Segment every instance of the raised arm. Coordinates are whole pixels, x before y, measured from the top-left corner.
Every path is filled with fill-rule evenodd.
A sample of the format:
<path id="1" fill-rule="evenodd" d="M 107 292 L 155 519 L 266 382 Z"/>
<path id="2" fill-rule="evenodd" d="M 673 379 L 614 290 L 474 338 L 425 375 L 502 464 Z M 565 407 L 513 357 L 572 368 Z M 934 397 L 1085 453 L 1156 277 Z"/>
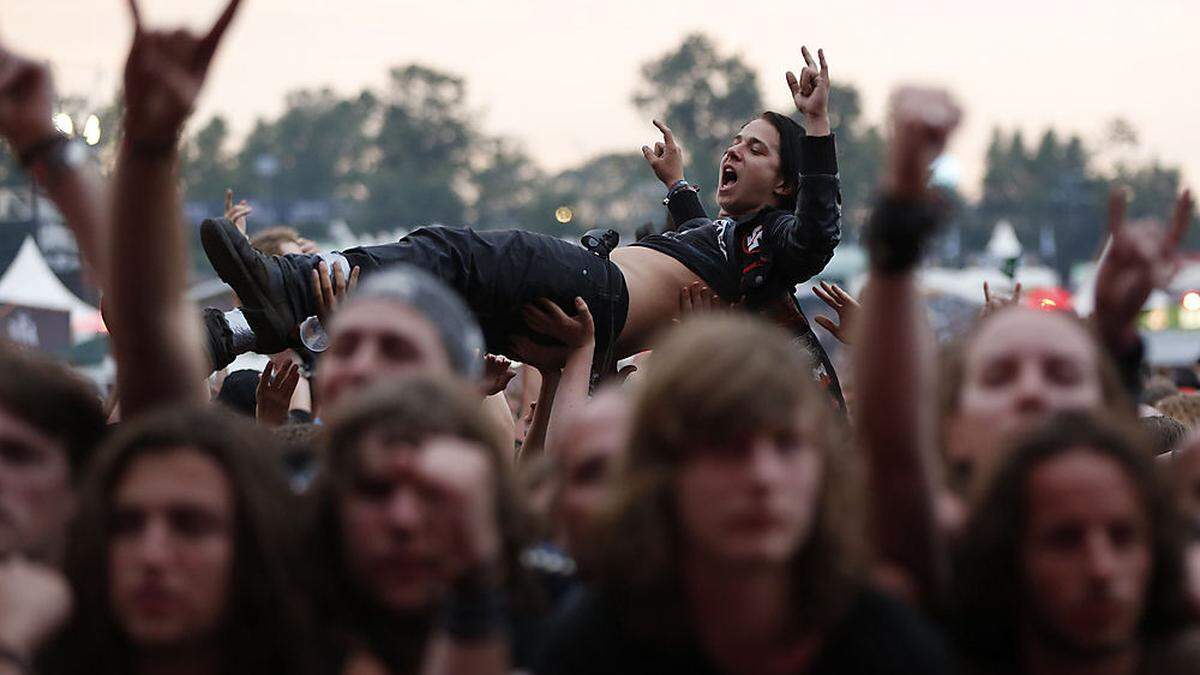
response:
<path id="1" fill-rule="evenodd" d="M 678 230 L 688 229 L 688 223 L 697 219 L 707 220 L 707 215 L 698 195 L 698 188 L 685 180 L 683 173 L 683 151 L 677 142 L 671 129 L 663 121 L 653 120 L 654 126 L 661 132 L 663 139 L 652 146 L 646 145 L 642 146 L 643 155 L 654 174 L 667 189 L 666 197 L 664 201 Z"/>
<path id="2" fill-rule="evenodd" d="M 539 410 L 543 405 L 552 406 L 553 412 L 547 418 L 545 448 L 553 453 L 562 440 L 563 429 L 587 402 L 595 342 L 594 322 L 585 301 L 581 297 L 574 300 L 576 313 L 574 317 L 569 316 L 550 300 L 542 299 L 524 309 L 523 317 L 528 327 L 538 333 L 557 339 L 565 345 L 565 362 L 556 386 L 552 401 L 539 401 Z M 518 353 L 531 353 L 537 349 L 534 343 L 526 338 L 514 339 L 514 346 Z"/>
<path id="3" fill-rule="evenodd" d="M 532 418 L 526 432 L 520 451 L 518 459 L 523 462 L 541 455 L 544 450 L 549 421 L 553 413 L 553 403 L 561 376 L 561 368 L 549 368 L 544 370 L 540 367 L 532 364 L 525 364 L 538 373 L 540 382 L 537 397 L 533 404 Z"/>
<path id="4" fill-rule="evenodd" d="M 818 50 L 819 65 L 813 59 L 807 47 L 801 47 L 806 64 L 799 77 L 789 71 L 785 76 L 797 110 L 803 115 L 806 134 L 800 141 L 799 174 L 796 186 L 797 195 L 795 213 L 775 219 L 764 228 L 763 239 L 777 259 L 788 280 L 797 283 L 811 278 L 827 265 L 841 237 L 841 197 L 835 141 L 831 131 L 828 108 L 830 84 L 829 68 L 823 50 Z"/>
<path id="5" fill-rule="evenodd" d="M 125 134 L 119 152 L 114 183 L 114 223 L 111 241 L 112 278 L 109 301 L 112 337 L 123 413 L 127 419 L 152 406 L 176 402 L 204 401 L 203 371 L 204 356 L 196 314 L 185 296 L 187 265 L 185 234 L 177 173 L 180 135 L 206 77 L 209 64 L 241 1 L 231 0 L 208 35 L 198 37 L 183 31 L 170 32 L 150 31 L 141 26 L 136 0 L 130 0 L 135 32 L 124 75 Z"/>
<path id="6" fill-rule="evenodd" d="M 904 88 L 892 96 L 893 131 L 882 197 L 876 206 L 865 237 L 872 263 L 854 340 L 854 356 L 857 399 L 855 421 L 860 442 L 868 460 L 873 534 L 883 562 L 903 574 L 924 601 L 937 601 L 946 581 L 947 559 L 934 511 L 940 485 L 936 456 L 936 401 L 928 394 L 936 387 L 935 347 L 920 299 L 915 271 L 924 245 L 933 233 L 937 220 L 926 193 L 928 167 L 958 123 L 960 112 L 945 92 Z"/>
<path id="7" fill-rule="evenodd" d="M 1136 319 L 1154 288 L 1164 288 L 1180 265 L 1179 248 L 1191 219 L 1194 205 L 1189 190 L 1184 190 L 1176 200 L 1169 227 L 1165 230 L 1150 222 L 1125 223 L 1125 192 L 1115 188 L 1109 196 L 1108 211 L 1109 241 L 1101 257 L 1096 276 L 1094 323 L 1102 343 L 1113 358 L 1132 401 L 1136 401 L 1141 389 L 1141 366 L 1144 350 L 1141 338 L 1136 330 Z"/>
<path id="8" fill-rule="evenodd" d="M 68 139 L 54 128 L 51 118 L 55 95 L 51 76 L 46 66 L 8 51 L 0 44 L 0 133 L 24 169 L 32 174 L 58 208 L 77 240 L 85 263 L 94 275 L 94 280 L 102 289 L 106 285 L 108 262 L 107 246 L 110 217 L 105 191 L 95 163 L 78 140 Z"/>

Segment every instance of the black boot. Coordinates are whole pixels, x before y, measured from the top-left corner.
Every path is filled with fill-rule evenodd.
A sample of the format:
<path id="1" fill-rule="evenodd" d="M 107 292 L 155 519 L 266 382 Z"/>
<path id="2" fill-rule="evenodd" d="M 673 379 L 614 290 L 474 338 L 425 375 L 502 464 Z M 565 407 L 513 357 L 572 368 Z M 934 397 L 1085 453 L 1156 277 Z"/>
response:
<path id="1" fill-rule="evenodd" d="M 210 364 L 210 372 L 215 372 L 229 366 L 239 355 L 250 352 L 269 354 L 274 352 L 267 352 L 265 347 L 260 346 L 252 327 L 233 321 L 238 326 L 231 325 L 230 317 L 232 313 L 213 308 L 205 308 L 202 315 Z M 297 353 L 309 363 L 312 359 L 311 353 L 306 350 Z"/>
<path id="2" fill-rule="evenodd" d="M 256 351 L 268 354 L 299 346 L 298 324 L 316 311 L 311 289 L 311 271 L 320 257 L 304 255 L 269 256 L 253 248 L 246 237 L 227 218 L 205 219 L 201 226 L 201 241 L 207 257 L 220 278 L 232 287 L 242 303 L 242 310 L 255 335 L 257 346 Z"/>
<path id="3" fill-rule="evenodd" d="M 233 343 L 233 334 L 221 310 L 212 308 L 204 308 L 203 313 L 203 323 L 206 335 L 206 342 L 210 365 L 210 372 L 218 371 L 228 366 L 238 355 Z"/>

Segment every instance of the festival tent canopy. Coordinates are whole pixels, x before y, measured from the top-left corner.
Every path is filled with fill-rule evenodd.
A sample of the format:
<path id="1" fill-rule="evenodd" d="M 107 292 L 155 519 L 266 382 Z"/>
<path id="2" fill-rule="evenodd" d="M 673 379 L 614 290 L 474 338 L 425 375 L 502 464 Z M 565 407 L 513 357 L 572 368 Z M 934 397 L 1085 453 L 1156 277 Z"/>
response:
<path id="1" fill-rule="evenodd" d="M 0 303 L 21 305 L 69 312 L 76 342 L 103 329 L 98 310 L 77 297 L 62 283 L 50 268 L 31 234 L 25 238 L 14 260 L 0 278 Z"/>

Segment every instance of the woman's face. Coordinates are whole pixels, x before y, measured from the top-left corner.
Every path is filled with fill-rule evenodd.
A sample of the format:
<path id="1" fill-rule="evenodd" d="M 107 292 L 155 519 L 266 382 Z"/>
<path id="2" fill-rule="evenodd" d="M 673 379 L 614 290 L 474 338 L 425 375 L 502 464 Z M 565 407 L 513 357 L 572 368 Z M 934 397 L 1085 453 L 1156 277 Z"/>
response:
<path id="1" fill-rule="evenodd" d="M 762 433 L 716 447 L 699 447 L 685 463 L 676 479 L 676 507 L 685 543 L 685 555 L 698 557 L 720 565 L 738 568 L 785 565 L 811 535 L 818 508 L 824 459 L 815 442 L 815 437 L 802 421 L 808 417 L 797 412 L 795 423 L 772 433 Z"/>
<path id="2" fill-rule="evenodd" d="M 1059 314 L 1012 307 L 991 317 L 967 346 L 964 356 L 963 377 L 956 408 L 945 421 L 947 456 L 952 472 L 962 480 L 975 480 L 994 463 L 998 451 L 1012 434 L 1028 428 L 1055 412 L 1097 408 L 1105 402 L 1100 375 L 1098 346 L 1082 326 Z"/>
<path id="3" fill-rule="evenodd" d="M 183 447 L 163 453 L 149 454 L 133 460 L 115 486 L 108 548 L 110 602 L 119 624 L 134 645 L 145 648 L 178 646 L 208 640 L 218 629 L 230 597 L 235 534 L 235 500 L 231 484 L 216 461 L 194 449 Z"/>

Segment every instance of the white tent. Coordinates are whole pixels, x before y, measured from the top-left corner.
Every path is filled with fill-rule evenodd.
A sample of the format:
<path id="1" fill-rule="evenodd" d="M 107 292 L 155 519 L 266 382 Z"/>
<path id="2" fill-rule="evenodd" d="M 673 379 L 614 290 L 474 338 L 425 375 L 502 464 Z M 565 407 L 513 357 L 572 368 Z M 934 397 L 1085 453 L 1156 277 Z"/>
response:
<path id="1" fill-rule="evenodd" d="M 1000 220 L 995 226 L 986 250 L 992 256 L 999 260 L 1003 260 L 1020 257 L 1024 251 L 1011 223 L 1006 220 Z"/>
<path id="2" fill-rule="evenodd" d="M 98 310 L 77 297 L 61 282 L 48 265 L 32 236 L 26 236 L 14 260 L 0 278 L 0 303 L 25 305 L 31 307 L 69 312 L 76 342 L 87 334 L 96 332 L 98 324 Z"/>

